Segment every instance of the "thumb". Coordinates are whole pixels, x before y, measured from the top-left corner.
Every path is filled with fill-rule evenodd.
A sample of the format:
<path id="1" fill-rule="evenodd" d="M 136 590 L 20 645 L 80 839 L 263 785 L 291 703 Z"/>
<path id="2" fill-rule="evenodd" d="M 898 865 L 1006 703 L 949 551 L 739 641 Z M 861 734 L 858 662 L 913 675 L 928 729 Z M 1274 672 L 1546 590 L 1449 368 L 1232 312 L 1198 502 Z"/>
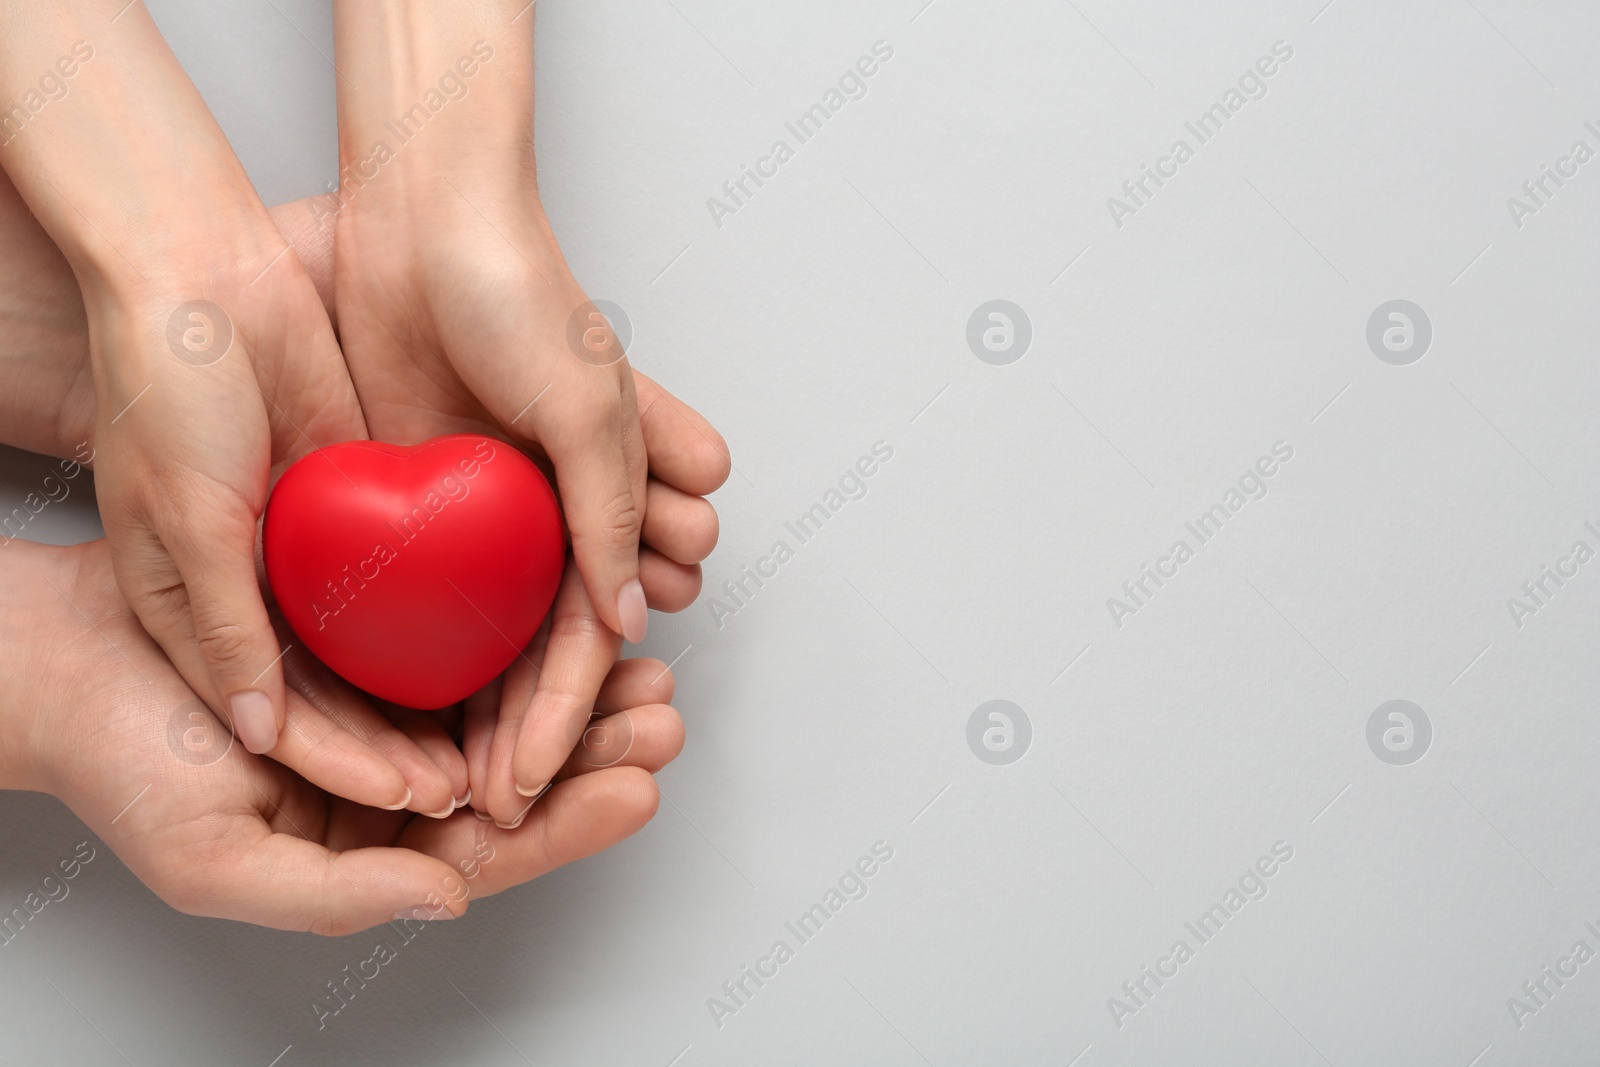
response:
<path id="1" fill-rule="evenodd" d="M 153 633 L 175 663 L 184 663 L 186 678 L 191 677 L 190 662 L 210 683 L 208 688 L 232 722 L 234 732 L 247 750 L 259 755 L 275 748 L 285 720 L 285 690 L 281 661 L 283 654 L 276 638 L 257 581 L 254 553 L 256 522 L 248 511 L 205 525 L 204 537 L 186 530 L 175 530 L 167 540 L 187 599 L 193 643 L 186 642 L 172 634 Z"/>
<path id="2" fill-rule="evenodd" d="M 448 863 L 406 848 L 368 847 L 336 852 L 319 844 L 285 834 L 264 832 L 261 839 L 227 856 L 216 868 L 206 867 L 194 876 L 194 890 L 171 902 L 186 912 L 234 919 L 274 928 L 340 936 L 397 919 L 453 919 L 466 910 L 467 888 Z"/>
<path id="3" fill-rule="evenodd" d="M 571 537 L 574 560 L 597 613 L 607 626 L 633 644 L 644 640 L 648 621 L 646 601 L 639 578 L 639 547 L 644 503 L 626 454 L 621 407 L 594 406 L 560 418 L 540 438 L 553 463 Z"/>

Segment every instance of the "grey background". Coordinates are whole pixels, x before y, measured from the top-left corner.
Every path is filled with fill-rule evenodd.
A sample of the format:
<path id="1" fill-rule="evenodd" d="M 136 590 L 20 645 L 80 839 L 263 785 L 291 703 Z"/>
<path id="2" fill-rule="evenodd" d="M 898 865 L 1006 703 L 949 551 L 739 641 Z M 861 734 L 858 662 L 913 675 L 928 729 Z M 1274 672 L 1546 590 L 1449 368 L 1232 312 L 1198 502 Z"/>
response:
<path id="1" fill-rule="evenodd" d="M 309 1003 L 383 931 L 332 941 L 174 914 L 106 852 L 0 956 L 0 1061 L 22 1063 L 726 1064 L 1543 1064 L 1593 1061 L 1600 964 L 1589 964 L 1519 1030 L 1505 1002 L 1600 920 L 1600 866 L 1595 847 L 1600 562 L 1518 630 L 1505 601 L 1600 519 L 1595 432 L 1599 159 L 1517 229 L 1505 202 L 1600 119 L 1600 8 L 1495 1 L 1112 4 L 1109 0 L 738 3 L 729 0 L 540 3 L 538 142 L 545 199 L 579 280 L 630 315 L 633 360 L 707 414 L 729 439 L 738 470 L 717 497 L 724 530 L 701 601 L 677 618 L 654 617 L 645 652 L 675 662 L 689 744 L 660 778 L 666 800 L 646 830 L 611 852 L 475 906 L 463 921 L 431 928 L 320 1033 Z M 337 171 L 328 2 L 160 2 L 152 9 L 270 203 L 320 192 Z M 745 207 L 716 227 L 705 203 L 880 39 L 895 56 Z M 1295 456 L 1143 609 L 1116 628 L 1106 604 L 1278 440 Z M 1294 58 L 1120 230 L 1105 205 L 1279 39 Z M 1106 1005 L 1279 840 L 1295 851 L 1252 902 L 1119 1029 Z M 879 840 L 894 859 L 720 1029 L 706 1005 Z M 881 439 L 895 456 L 722 627 L 709 601 Z M 6 796 L 0 904 L 18 899 L 85 833 L 53 799 Z M 967 317 L 989 299 L 1012 300 L 1031 317 L 1032 348 L 1008 367 L 981 362 L 966 346 Z M 1435 336 L 1423 360 L 1391 367 L 1366 347 L 1367 316 L 1393 298 L 1425 308 Z M 1395 767 L 1367 747 L 1367 718 L 1391 698 L 1419 704 L 1434 730 L 1424 759 Z M 993 766 L 967 748 L 968 716 L 996 698 L 1025 709 L 1033 738 L 1022 760 Z M 15 506 L 42 464 L 7 453 L 0 511 Z M 57 540 L 92 536 L 87 509 L 49 516 Z"/>

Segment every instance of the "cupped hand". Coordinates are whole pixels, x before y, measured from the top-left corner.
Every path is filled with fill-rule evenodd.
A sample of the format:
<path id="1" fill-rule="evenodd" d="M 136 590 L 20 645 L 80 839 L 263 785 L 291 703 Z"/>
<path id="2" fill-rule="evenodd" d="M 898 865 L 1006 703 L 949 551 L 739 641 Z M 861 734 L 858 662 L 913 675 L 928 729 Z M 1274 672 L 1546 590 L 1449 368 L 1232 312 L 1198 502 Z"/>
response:
<path id="1" fill-rule="evenodd" d="M 240 741 L 254 754 L 273 749 L 286 714 L 281 653 L 256 579 L 257 526 L 273 476 L 316 446 L 366 437 L 359 408 L 326 314 L 308 277 L 273 228 L 245 260 L 245 272 L 194 276 L 124 292 L 97 292 L 86 305 L 98 397 L 94 439 L 98 500 L 119 585 L 142 623 L 186 680 L 213 707 L 229 715 Z"/>
<path id="2" fill-rule="evenodd" d="M 216 760 L 184 759 L 172 733 L 196 698 L 110 585 L 105 545 L 98 542 L 66 549 L 15 543 L 0 582 L 6 603 L 17 606 L 0 619 L 0 647 L 8 683 L 0 697 L 0 751 L 11 784 L 56 793 L 158 895 L 184 912 L 327 934 L 351 933 L 398 917 L 447 919 L 462 915 L 472 898 L 488 895 L 610 846 L 638 830 L 652 815 L 659 800 L 651 774 L 677 755 L 682 723 L 663 699 L 671 680 L 621 668 L 605 689 L 612 716 L 601 724 L 603 737 L 580 748 L 527 820 L 510 832 L 461 812 L 440 820 L 375 809 L 334 797 L 279 764 L 231 746 Z M 628 736 L 627 751 L 617 753 L 614 738 Z"/>
<path id="3" fill-rule="evenodd" d="M 508 826 L 529 809 L 528 794 L 558 770 L 576 738 L 587 735 L 599 685 L 616 654 L 616 643 L 569 577 L 546 628 L 513 666 L 513 684 L 470 700 L 463 739 L 468 766 L 430 719 L 390 711 L 390 719 L 412 733 L 434 764 L 431 770 L 387 731 L 387 722 L 346 715 L 343 728 L 386 754 L 403 769 L 413 810 L 434 812 L 446 796 L 463 800 L 462 781 L 469 781 L 473 807 Z M 0 396 L 0 420 L 11 443 L 66 457 L 93 440 L 94 401 L 80 293 L 69 267 L 0 175 L 0 245 L 14 251 L 0 260 L 0 279 L 27 285 L 28 299 L 0 309 L 0 378 L 18 386 Z M 716 513 L 702 497 L 722 484 L 730 469 L 726 445 L 704 418 L 643 374 L 632 372 L 650 474 L 639 573 L 651 609 L 681 611 L 699 594 L 700 562 L 716 543 Z M 332 229 L 317 224 L 325 205 L 309 199 L 274 208 L 272 217 L 326 300 L 331 301 Z M 493 424 L 455 419 L 423 409 L 413 413 L 424 437 L 455 431 L 494 432 Z M 381 783 L 374 774 L 374 788 L 356 799 L 381 805 Z M 287 749 L 271 753 L 303 773 L 295 753 Z M 290 701 L 291 724 L 312 707 Z M 292 648 L 284 662 L 295 672 L 303 654 Z M 332 779 L 346 796 L 356 779 L 346 776 Z M 40 398 L 13 411 L 6 398 Z M 61 413 L 54 421 L 35 417 L 41 410 Z M 23 290 L 0 285 L 0 295 Z M 323 728 L 311 722 L 292 731 Z M 314 662 L 306 669 L 324 677 Z M 532 667 L 549 659 L 545 672 Z M 343 685 L 325 677 L 323 685 Z"/>
<path id="4" fill-rule="evenodd" d="M 341 188 L 318 214 L 334 218 L 335 303 L 346 357 L 373 436 L 402 443 L 485 424 L 547 462 L 561 498 L 576 563 L 594 610 L 611 630 L 636 643 L 647 630 L 647 600 L 639 578 L 641 538 L 650 541 L 651 467 L 656 465 L 642 420 L 638 385 L 614 330 L 569 270 L 538 195 L 533 137 L 533 9 L 507 0 L 464 5 L 338 0 L 334 6 L 334 54 L 348 75 L 339 85 Z M 727 452 L 706 425 L 697 434 L 725 461 Z M 687 498 L 678 513 L 709 506 Z M 691 497 L 710 490 L 674 486 Z"/>
<path id="5" fill-rule="evenodd" d="M 0 299 L 0 435 L 6 444 L 80 461 L 93 454 L 96 408 L 83 297 L 71 269 L 4 174 L 0 172 Z M 649 473 L 640 566 L 648 566 L 653 553 L 698 575 L 697 565 L 714 547 L 718 533 L 716 512 L 702 498 L 722 485 L 731 469 L 726 443 L 703 416 L 636 369 L 632 373 Z M 323 198 L 311 198 L 272 208 L 270 216 L 307 271 L 329 312 L 333 310 L 332 227 L 327 225 Z M 493 432 L 493 423 L 458 419 L 424 410 L 405 416 L 431 436 L 458 431 Z M 698 584 L 680 604 L 650 603 L 654 610 L 678 611 L 698 593 Z"/>
<path id="6" fill-rule="evenodd" d="M 638 577 L 639 540 L 647 511 L 647 462 L 633 375 L 610 326 L 573 279 L 531 195 L 520 195 L 500 181 L 465 191 L 443 176 L 430 189 L 401 199 L 376 191 L 345 206 L 335 227 L 335 294 L 345 354 L 372 431 L 377 438 L 409 444 L 437 434 L 439 421 L 486 423 L 529 450 L 541 452 L 553 469 L 579 570 L 603 622 L 632 642 L 642 641 L 647 627 L 646 601 Z"/>
<path id="7" fill-rule="evenodd" d="M 256 754 L 273 749 L 286 712 L 281 655 L 255 576 L 256 529 L 273 473 L 316 446 L 366 436 L 355 394 L 316 288 L 270 219 L 220 128 L 142 4 L 0 2 L 0 96 L 15 97 L 20 74 L 75 39 L 73 66 L 93 62 L 93 72 L 73 80 L 75 104 L 34 136 L 0 141 L 0 161 L 34 216 L 65 256 L 82 291 L 95 400 L 94 436 L 98 497 L 118 583 L 142 623 L 201 698 L 230 719 L 241 742 Z"/>

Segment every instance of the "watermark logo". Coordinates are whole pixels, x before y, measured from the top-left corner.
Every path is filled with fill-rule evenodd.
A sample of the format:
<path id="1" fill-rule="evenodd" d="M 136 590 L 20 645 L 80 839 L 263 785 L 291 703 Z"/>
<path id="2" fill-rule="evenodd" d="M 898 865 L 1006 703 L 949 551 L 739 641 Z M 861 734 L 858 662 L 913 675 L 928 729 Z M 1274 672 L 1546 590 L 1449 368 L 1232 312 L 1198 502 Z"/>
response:
<path id="1" fill-rule="evenodd" d="M 351 605 L 368 583 L 377 580 L 387 567 L 398 559 L 400 551 L 423 534 L 445 509 L 464 500 L 470 495 L 472 483 L 483 466 L 493 461 L 498 453 L 493 443 L 483 439 L 474 446 L 473 456 L 458 460 L 455 468 L 445 475 L 405 512 L 387 520 L 384 537 L 376 541 L 371 555 L 347 564 L 323 584 L 327 593 L 318 592 L 309 605 L 320 631 L 326 629 L 329 620 L 335 618 Z"/>
<path id="2" fill-rule="evenodd" d="M 1188 536 L 1178 536 L 1165 555 L 1158 557 L 1153 564 L 1144 564 L 1136 577 L 1123 583 L 1120 597 L 1114 596 L 1107 599 L 1107 609 L 1114 627 L 1120 631 L 1126 618 L 1135 615 L 1152 603 L 1154 594 L 1179 575 L 1183 566 L 1195 558 L 1201 548 L 1220 533 L 1228 521 L 1251 502 L 1264 499 L 1270 491 L 1269 480 L 1295 456 L 1293 446 L 1280 439 L 1237 479 L 1236 485 L 1227 489 L 1219 500 L 1183 526 Z"/>
<path id="3" fill-rule="evenodd" d="M 1514 1029 L 1523 1030 L 1528 1018 L 1537 1014 L 1552 1001 L 1567 983 L 1578 977 L 1584 965 L 1596 957 L 1596 953 L 1586 938 L 1578 938 L 1568 953 L 1542 965 L 1532 978 L 1523 982 L 1518 995 L 1507 998 L 1507 1007 Z M 1593 921 L 1585 921 L 1584 932 L 1600 941 L 1600 927 Z"/>
<path id="4" fill-rule="evenodd" d="M 625 758 L 631 749 L 635 736 L 634 726 L 629 712 L 625 709 L 620 713 L 609 715 L 594 713 L 578 745 L 579 759 L 586 767 L 601 768 L 613 766 Z"/>
<path id="5" fill-rule="evenodd" d="M 1372 313 L 1367 323 L 1366 335 L 1369 347 L 1377 358 L 1386 363 L 1397 366 L 1409 365 L 1421 359 L 1430 347 L 1433 333 L 1430 319 L 1418 305 L 1408 300 L 1396 299 L 1381 304 Z"/>
<path id="6" fill-rule="evenodd" d="M 59 478 L 54 472 L 45 476 L 38 489 L 27 493 L 20 505 L 7 514 L 0 514 L 0 547 L 7 545 L 22 534 L 29 524 L 50 505 L 63 502 L 71 493 L 70 482 L 83 472 L 84 465 L 93 461 L 95 450 L 86 440 L 76 447 L 73 459 L 63 459 L 58 462 Z"/>
<path id="7" fill-rule="evenodd" d="M 1201 948 L 1217 938 L 1248 905 L 1265 900 L 1271 889 L 1270 880 L 1295 857 L 1294 847 L 1286 841 L 1278 840 L 1273 843 L 1269 851 L 1259 856 L 1208 908 L 1193 919 L 1184 923 L 1184 934 L 1175 938 L 1166 954 L 1156 959 L 1154 965 L 1143 965 L 1134 977 L 1124 982 L 1119 991 L 1107 998 L 1107 1009 L 1114 1027 L 1121 1031 L 1129 1018 L 1143 1011 L 1167 983 L 1175 979 Z"/>
<path id="8" fill-rule="evenodd" d="M 967 721 L 966 734 L 969 747 L 978 759 L 991 765 L 1002 766 L 1014 763 L 1021 759 L 1031 745 L 1032 733 L 1031 721 L 1024 710 L 1014 703 L 1001 699 L 988 701 L 976 708 Z"/>
<path id="9" fill-rule="evenodd" d="M 977 358 L 990 365 L 1007 365 L 1017 362 L 1026 354 L 1032 339 L 1031 321 L 1025 311 L 1015 303 L 997 298 L 984 303 L 973 311 L 967 323 L 966 334 L 969 347 Z"/>
<path id="10" fill-rule="evenodd" d="M 50 904 L 63 902 L 70 892 L 70 883 L 98 854 L 92 844 L 86 840 L 76 845 L 72 855 L 58 861 L 56 868 L 44 876 L 37 888 L 28 892 L 19 905 L 0 915 L 0 948 L 6 947 Z"/>
<path id="11" fill-rule="evenodd" d="M 1157 192 L 1180 174 L 1184 165 L 1195 157 L 1199 149 L 1220 134 L 1226 125 L 1250 103 L 1263 99 L 1269 92 L 1269 82 L 1295 55 L 1289 42 L 1278 40 L 1271 45 L 1269 54 L 1263 54 L 1194 119 L 1184 123 L 1185 135 L 1175 138 L 1167 152 L 1155 158 L 1152 164 L 1141 165 L 1139 174 L 1123 182 L 1120 191 L 1122 195 L 1107 197 L 1106 205 L 1111 223 L 1119 231 L 1128 219 L 1150 204 Z"/>
<path id="12" fill-rule="evenodd" d="M 208 766 L 216 763 L 224 757 L 233 745 L 234 736 L 230 729 L 216 718 L 205 703 L 197 698 L 177 706 L 168 720 L 167 735 L 169 748 L 178 759 L 193 766 Z"/>
<path id="13" fill-rule="evenodd" d="M 776 539 L 767 553 L 742 566 L 734 576 L 723 582 L 721 595 L 713 593 L 706 598 L 711 620 L 718 630 L 724 629 L 727 620 L 743 611 L 767 583 L 778 576 L 782 566 L 795 558 L 798 549 L 818 537 L 825 525 L 849 503 L 863 499 L 869 492 L 868 481 L 894 457 L 894 449 L 887 441 L 875 441 L 868 454 L 861 455 L 811 507 L 784 525 L 787 536 Z"/>
<path id="14" fill-rule="evenodd" d="M 0 101 L 0 148 L 9 145 L 51 104 L 65 99 L 70 93 L 69 83 L 95 55 L 93 47 L 85 40 L 79 40 L 71 46 L 70 53 L 61 55 L 39 77 L 36 83 L 26 89 L 20 99 L 9 102 Z"/>
<path id="15" fill-rule="evenodd" d="M 1578 177 L 1584 164 L 1595 158 L 1596 151 L 1584 138 L 1575 138 L 1567 154 L 1557 157 L 1553 170 L 1550 164 L 1541 164 L 1540 173 L 1522 184 L 1520 193 L 1507 198 L 1506 205 L 1515 229 L 1522 230 L 1526 218 L 1538 214 L 1540 210 L 1548 206 L 1557 193 L 1570 181 Z M 1600 127 L 1593 121 L 1586 121 L 1583 129 L 1600 143 Z"/>
<path id="16" fill-rule="evenodd" d="M 1369 718 L 1366 730 L 1367 741 L 1374 754 L 1385 763 L 1398 766 L 1409 765 L 1421 759 L 1430 747 L 1433 733 L 1431 723 L 1425 711 L 1412 701 L 1396 699 L 1381 704 Z"/>
<path id="17" fill-rule="evenodd" d="M 1558 557 L 1550 564 L 1543 565 L 1535 576 L 1524 582 L 1520 591 L 1521 595 L 1507 598 L 1507 606 L 1512 621 L 1518 630 L 1523 629 L 1527 619 L 1550 605 L 1554 598 L 1570 581 L 1578 576 L 1583 565 L 1595 557 L 1596 552 L 1582 537 L 1575 539 L 1568 554 Z M 1600 530 L 1593 521 L 1586 521 L 1584 525 L 1586 530 L 1600 541 Z"/>
<path id="18" fill-rule="evenodd" d="M 397 157 L 398 152 L 413 140 L 451 104 L 465 99 L 470 93 L 469 81 L 494 57 L 494 48 L 482 39 L 471 45 L 470 54 L 462 54 L 409 108 L 385 122 L 383 127 L 394 140 L 393 147 L 387 139 L 375 141 L 365 155 L 357 155 L 357 150 L 347 152 L 337 180 L 330 179 L 325 185 L 325 194 L 309 201 L 311 220 L 320 228 L 330 219 L 336 220 L 346 205 L 380 175 L 383 168 Z"/>
<path id="19" fill-rule="evenodd" d="M 388 931 L 398 935 L 398 942 L 392 942 L 387 934 L 375 944 L 373 953 L 343 967 L 341 971 L 324 983 L 325 994 L 321 993 L 310 1004 L 319 1031 L 326 1030 L 329 1020 L 341 1014 L 367 986 L 383 974 L 383 968 L 397 960 L 401 952 L 434 920 L 448 920 L 454 917 L 445 898 L 458 903 L 470 899 L 473 890 L 470 882 L 481 875 L 485 867 L 496 858 L 496 850 L 487 841 L 487 826 L 479 822 L 472 857 L 459 860 L 457 865 L 466 880 L 447 873 L 438 884 L 444 896 L 430 891 L 422 905 L 400 912 L 389 924 Z"/>
<path id="20" fill-rule="evenodd" d="M 593 366 L 600 367 L 610 366 L 623 359 L 632 340 L 631 320 L 620 306 L 608 300 L 584 301 L 569 317 L 567 330 L 569 347 L 578 358 Z"/>
<path id="21" fill-rule="evenodd" d="M 811 906 L 783 924 L 784 934 L 773 941 L 767 951 L 739 969 L 734 976 L 723 983 L 718 994 L 707 998 L 706 1004 L 712 1025 L 718 1030 L 743 1009 L 766 984 L 778 976 L 783 966 L 794 959 L 799 949 L 817 937 L 825 926 L 848 905 L 865 899 L 870 890 L 870 880 L 893 859 L 894 847 L 881 838 L 872 845 L 869 852 L 861 855 L 846 870 Z"/>
<path id="22" fill-rule="evenodd" d="M 741 163 L 739 173 L 725 180 L 717 194 L 707 198 L 706 206 L 715 228 L 722 229 L 725 221 L 747 207 L 756 194 L 779 175 L 786 164 L 794 159 L 799 149 L 811 141 L 850 103 L 864 99 L 869 90 L 869 82 L 895 54 L 892 45 L 881 39 L 872 44 L 869 54 L 863 54 L 840 74 L 835 84 L 826 88 L 815 103 L 789 121 L 785 121 L 783 135 L 774 139 L 767 151 L 748 164 Z"/>
<path id="23" fill-rule="evenodd" d="M 169 348 L 178 359 L 195 366 L 210 366 L 224 357 L 231 348 L 234 332 L 230 317 L 218 304 L 206 300 L 190 300 L 176 307 L 169 318 L 166 329 L 166 337 Z"/>

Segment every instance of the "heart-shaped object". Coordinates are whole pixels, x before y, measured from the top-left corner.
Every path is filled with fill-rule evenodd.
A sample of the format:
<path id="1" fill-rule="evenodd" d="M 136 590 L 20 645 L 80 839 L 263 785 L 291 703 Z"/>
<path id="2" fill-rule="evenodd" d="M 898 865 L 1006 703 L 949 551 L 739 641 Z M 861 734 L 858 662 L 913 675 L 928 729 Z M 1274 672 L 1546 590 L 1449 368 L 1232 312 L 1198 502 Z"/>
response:
<path id="1" fill-rule="evenodd" d="M 339 675 L 374 696 L 412 708 L 437 709 L 464 699 L 503 672 L 530 641 L 551 606 L 561 578 L 565 554 L 561 520 L 555 496 L 540 469 L 512 446 L 481 435 L 444 436 L 410 448 L 358 440 L 321 449 L 295 462 L 276 484 L 266 508 L 263 537 L 267 578 L 281 612 L 304 645 Z"/>

